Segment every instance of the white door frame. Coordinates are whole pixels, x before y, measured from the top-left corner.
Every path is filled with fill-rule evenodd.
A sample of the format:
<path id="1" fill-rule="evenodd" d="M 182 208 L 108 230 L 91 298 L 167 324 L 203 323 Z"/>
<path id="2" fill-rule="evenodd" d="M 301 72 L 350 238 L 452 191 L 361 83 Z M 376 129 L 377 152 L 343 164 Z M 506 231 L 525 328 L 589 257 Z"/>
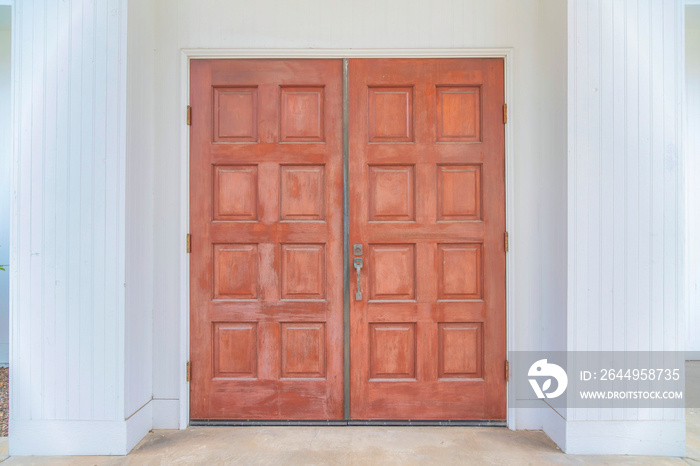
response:
<path id="1" fill-rule="evenodd" d="M 182 49 L 180 59 L 181 72 L 180 119 L 181 123 L 180 140 L 181 185 L 180 192 L 180 237 L 184 239 L 189 232 L 189 127 L 186 123 L 187 107 L 189 105 L 190 59 L 221 59 L 264 58 L 291 59 L 394 58 L 502 58 L 504 62 L 504 81 L 505 101 L 508 105 L 510 114 L 516 104 L 513 93 L 514 76 L 513 67 L 513 48 L 451 48 L 449 49 Z M 180 349 L 179 353 L 180 373 L 180 428 L 184 429 L 189 425 L 190 413 L 189 407 L 190 387 L 186 380 L 190 341 L 189 326 L 190 317 L 189 268 L 189 256 L 184 247 L 180 249 Z M 506 229 L 511 235 L 515 232 L 514 217 L 515 207 L 514 184 L 514 158 L 513 129 L 512 124 L 505 124 L 506 212 Z M 506 318 L 507 352 L 515 350 L 515 338 L 513 330 L 515 326 L 513 307 L 515 302 L 513 276 L 515 262 L 514 251 L 506 253 Z M 510 429 L 515 429 L 515 412 L 513 407 L 508 406 L 507 424 Z"/>

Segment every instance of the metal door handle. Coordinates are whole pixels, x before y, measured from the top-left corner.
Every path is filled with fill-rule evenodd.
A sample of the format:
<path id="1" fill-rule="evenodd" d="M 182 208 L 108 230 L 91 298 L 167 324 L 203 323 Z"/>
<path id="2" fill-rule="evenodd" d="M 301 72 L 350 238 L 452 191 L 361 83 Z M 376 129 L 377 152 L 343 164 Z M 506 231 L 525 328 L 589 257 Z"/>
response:
<path id="1" fill-rule="evenodd" d="M 353 262 L 356 273 L 357 283 L 356 301 L 362 301 L 361 282 L 361 270 L 363 266 L 363 258 L 355 258 Z"/>

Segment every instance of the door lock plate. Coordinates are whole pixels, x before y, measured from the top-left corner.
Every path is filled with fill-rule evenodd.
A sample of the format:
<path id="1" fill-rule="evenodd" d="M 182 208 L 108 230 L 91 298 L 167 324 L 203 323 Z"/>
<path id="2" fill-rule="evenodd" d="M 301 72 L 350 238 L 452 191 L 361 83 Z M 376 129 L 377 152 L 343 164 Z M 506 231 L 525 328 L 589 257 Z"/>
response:
<path id="1" fill-rule="evenodd" d="M 363 255 L 363 245 L 361 244 L 357 244 L 353 245 L 353 253 L 355 256 L 359 256 Z"/>

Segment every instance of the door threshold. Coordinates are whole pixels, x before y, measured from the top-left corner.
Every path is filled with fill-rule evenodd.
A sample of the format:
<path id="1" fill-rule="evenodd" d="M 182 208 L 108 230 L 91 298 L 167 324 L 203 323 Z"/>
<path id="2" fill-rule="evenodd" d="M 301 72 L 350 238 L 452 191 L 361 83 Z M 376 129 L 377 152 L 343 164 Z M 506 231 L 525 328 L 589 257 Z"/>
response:
<path id="1" fill-rule="evenodd" d="M 506 427 L 506 420 L 396 420 L 392 419 L 346 420 L 239 420 L 233 419 L 229 420 L 215 419 L 191 419 L 189 426 L 331 426 L 413 426 L 442 427 Z"/>

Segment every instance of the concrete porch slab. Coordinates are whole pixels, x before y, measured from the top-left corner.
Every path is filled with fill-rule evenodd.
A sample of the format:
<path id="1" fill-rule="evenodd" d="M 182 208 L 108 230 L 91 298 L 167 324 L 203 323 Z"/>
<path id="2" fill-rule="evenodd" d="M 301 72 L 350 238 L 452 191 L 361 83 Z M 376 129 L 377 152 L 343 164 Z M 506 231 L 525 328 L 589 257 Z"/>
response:
<path id="1" fill-rule="evenodd" d="M 149 434 L 127 457 L 10 457 L 2 465 L 128 465 L 251 464 L 283 464 L 287 466 L 302 464 L 354 465 L 369 464 L 502 464 L 627 464 L 680 465 L 686 462 L 679 458 L 564 455 L 544 433 L 537 431 L 511 431 L 504 428 L 442 427 L 196 427 L 181 431 L 156 431 Z"/>

